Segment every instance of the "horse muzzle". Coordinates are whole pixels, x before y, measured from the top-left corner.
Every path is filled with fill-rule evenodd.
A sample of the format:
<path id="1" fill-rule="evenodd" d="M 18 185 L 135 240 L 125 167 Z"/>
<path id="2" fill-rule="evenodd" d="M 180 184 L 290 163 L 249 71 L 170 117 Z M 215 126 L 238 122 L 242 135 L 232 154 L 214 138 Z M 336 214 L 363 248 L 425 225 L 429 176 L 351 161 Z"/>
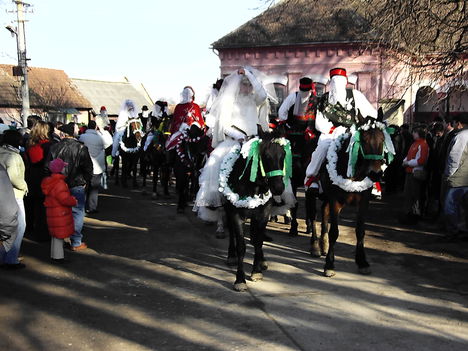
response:
<path id="1" fill-rule="evenodd" d="M 273 177 L 268 179 L 268 182 L 270 190 L 273 196 L 281 196 L 283 193 L 285 189 L 285 186 L 283 181 L 283 177 L 279 176 L 275 177 Z"/>

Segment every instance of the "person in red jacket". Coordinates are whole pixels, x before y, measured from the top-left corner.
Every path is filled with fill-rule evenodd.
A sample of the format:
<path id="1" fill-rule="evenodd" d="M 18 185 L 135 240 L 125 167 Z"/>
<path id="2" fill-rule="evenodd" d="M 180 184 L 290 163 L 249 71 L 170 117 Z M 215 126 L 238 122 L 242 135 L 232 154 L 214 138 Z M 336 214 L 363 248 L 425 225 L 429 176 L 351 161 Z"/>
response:
<path id="1" fill-rule="evenodd" d="M 49 164 L 49 168 L 52 174 L 48 177 L 44 178 L 41 184 L 42 190 L 45 196 L 44 206 L 46 207 L 46 213 L 49 232 L 52 237 L 51 244 L 51 258 L 53 262 L 60 263 L 65 263 L 63 245 L 63 239 L 71 236 L 75 232 L 72 211 L 72 207 L 77 205 L 77 201 L 70 193 L 70 191 L 65 181 L 65 175 L 61 173 L 68 164 L 59 158 L 52 160 Z"/>
<path id="2" fill-rule="evenodd" d="M 189 86 L 185 86 L 181 94 L 182 100 L 175 108 L 169 132 L 171 135 L 166 143 L 166 150 L 168 151 L 174 149 L 178 142 L 178 140 L 182 135 L 183 129 L 189 127 L 193 124 L 197 124 L 201 128 L 205 128 L 205 122 L 202 116 L 200 106 L 194 102 L 195 98 L 195 94 L 193 88 Z"/>
<path id="3" fill-rule="evenodd" d="M 425 169 L 429 154 L 429 147 L 425 139 L 426 135 L 426 129 L 422 126 L 418 126 L 413 129 L 412 133 L 414 141 L 409 150 L 407 155 L 403 161 L 402 164 L 405 169 L 406 174 L 404 191 L 406 199 L 405 204 L 406 217 L 410 222 L 414 222 L 421 216 L 423 205 L 421 202 L 422 195 L 427 179 L 427 173 Z"/>

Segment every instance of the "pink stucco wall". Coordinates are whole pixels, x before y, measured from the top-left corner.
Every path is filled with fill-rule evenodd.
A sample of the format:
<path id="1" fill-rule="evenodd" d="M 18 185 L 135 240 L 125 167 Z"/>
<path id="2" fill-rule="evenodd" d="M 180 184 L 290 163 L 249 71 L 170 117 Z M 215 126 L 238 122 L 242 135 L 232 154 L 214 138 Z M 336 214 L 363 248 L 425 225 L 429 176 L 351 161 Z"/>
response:
<path id="1" fill-rule="evenodd" d="M 328 45 L 320 45 L 255 48 L 226 49 L 220 50 L 219 55 L 221 63 L 221 74 L 228 74 L 241 66 L 250 65 L 270 75 L 286 77 L 288 91 L 297 90 L 299 78 L 305 75 L 317 75 L 328 78 L 330 68 L 339 67 L 347 68 L 348 74 L 358 74 L 357 86 L 376 107 L 379 96 L 379 58 L 378 53 L 367 50 L 360 52 L 356 46 L 343 44 L 339 46 L 335 44 L 334 46 Z"/>
<path id="2" fill-rule="evenodd" d="M 410 81 L 407 69 L 400 64 L 391 61 L 383 51 L 371 48 L 361 49 L 355 44 L 347 44 L 331 43 L 326 44 L 295 45 L 280 47 L 240 48 L 219 50 L 220 68 L 222 76 L 228 74 L 240 67 L 249 65 L 256 68 L 269 75 L 277 77 L 278 82 L 285 84 L 288 92 L 297 90 L 299 78 L 306 75 L 328 79 L 330 69 L 336 67 L 342 67 L 347 70 L 348 76 L 353 75 L 357 78 L 355 88 L 361 91 L 376 108 L 390 106 L 397 101 L 403 98 L 404 102 L 393 122 L 398 124 L 415 121 L 416 97 L 419 89 L 426 86 L 433 86 L 434 82 L 422 80 L 417 82 Z M 430 108 L 435 114 L 443 114 L 443 109 Z M 457 96 L 456 101 L 464 100 L 465 96 L 461 97 Z M 464 107 L 468 102 L 463 102 L 456 104 Z M 421 109 L 421 103 L 417 106 Z M 424 110 L 430 109 L 426 106 Z"/>

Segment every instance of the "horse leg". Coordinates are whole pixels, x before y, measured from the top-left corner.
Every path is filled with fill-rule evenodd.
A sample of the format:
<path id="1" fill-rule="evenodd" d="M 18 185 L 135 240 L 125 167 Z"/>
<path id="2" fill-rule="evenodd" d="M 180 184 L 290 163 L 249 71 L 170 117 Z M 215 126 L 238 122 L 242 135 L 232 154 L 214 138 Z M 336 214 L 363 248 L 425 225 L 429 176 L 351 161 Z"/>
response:
<path id="1" fill-rule="evenodd" d="M 326 256 L 329 249 L 329 245 L 328 226 L 330 215 L 330 207 L 328 201 L 323 201 L 321 207 L 322 218 L 321 223 L 320 249 L 320 252 L 322 256 Z"/>
<path id="2" fill-rule="evenodd" d="M 217 214 L 218 218 L 217 221 L 216 238 L 220 239 L 224 239 L 226 236 L 224 228 L 224 215 L 222 207 L 217 209 Z"/>
<path id="3" fill-rule="evenodd" d="M 154 160 L 153 162 L 152 169 L 153 173 L 153 177 L 152 179 L 153 183 L 152 194 L 152 198 L 155 199 L 158 197 L 159 197 L 159 195 L 157 191 L 157 186 L 159 174 L 159 164 L 157 164 Z"/>
<path id="4" fill-rule="evenodd" d="M 228 215 L 230 218 L 231 224 L 230 228 L 232 231 L 235 241 L 237 260 L 237 267 L 236 278 L 233 289 L 240 292 L 248 290 L 247 289 L 243 264 L 246 248 L 243 232 L 243 223 L 241 218 L 239 214 L 235 208 L 231 208 Z"/>
<path id="5" fill-rule="evenodd" d="M 307 233 L 311 233 L 310 248 L 310 252 L 313 257 L 320 257 L 320 252 L 319 241 L 317 236 L 316 225 L 316 199 L 315 194 L 311 191 L 307 190 L 305 194 L 306 215 L 307 229 Z"/>
<path id="6" fill-rule="evenodd" d="M 119 176 L 120 160 L 119 162 L 120 156 L 115 156 L 113 159 L 113 167 L 111 172 L 114 176 L 116 186 L 117 185 L 119 185 Z"/>
<path id="7" fill-rule="evenodd" d="M 316 235 L 316 196 L 313 192 L 308 189 L 307 189 L 305 193 L 305 199 L 306 221 L 306 234 L 312 233 L 312 237 L 313 236 L 315 232 L 315 237 Z"/>
<path id="8" fill-rule="evenodd" d="M 232 216 L 228 209 L 225 206 L 226 216 L 226 221 L 229 233 L 229 239 L 228 254 L 227 258 L 226 263 L 229 266 L 233 266 L 237 265 L 237 248 L 235 242 L 235 232 L 234 228 L 235 226 L 232 220 Z"/>
<path id="9" fill-rule="evenodd" d="M 127 183 L 128 169 L 128 164 L 127 155 L 122 155 L 121 179 L 121 183 L 124 188 L 128 187 Z"/>
<path id="10" fill-rule="evenodd" d="M 169 194 L 168 185 L 169 187 L 169 176 L 170 172 L 169 167 L 167 164 L 163 164 L 161 168 L 161 183 L 163 188 L 164 194 L 164 195 L 168 196 Z"/>
<path id="11" fill-rule="evenodd" d="M 356 226 L 356 240 L 357 238 L 356 248 L 355 261 L 358 267 L 359 273 L 366 275 L 371 274 L 370 266 L 366 259 L 364 247 L 365 229 L 365 225 L 366 215 L 368 210 L 368 206 L 370 197 L 370 191 L 364 194 L 363 194 L 359 202 Z"/>
<path id="12" fill-rule="evenodd" d="M 178 195 L 178 199 L 177 212 L 179 213 L 183 213 L 185 209 L 187 201 L 186 198 L 188 183 L 188 176 L 185 169 L 183 165 L 179 165 L 180 169 L 176 169 L 175 171 L 176 177 L 176 190 Z"/>
<path id="13" fill-rule="evenodd" d="M 139 153 L 132 155 L 132 166 L 131 170 L 133 174 L 132 179 L 133 183 L 132 181 L 133 188 L 138 188 L 137 176 L 138 172 L 138 165 L 140 157 Z M 140 171 L 141 173 L 141 170 Z"/>
<path id="14" fill-rule="evenodd" d="M 334 266 L 334 247 L 337 240 L 339 234 L 338 223 L 339 214 L 343 206 L 336 201 L 330 201 L 330 219 L 329 242 L 329 249 L 326 257 L 326 261 L 324 269 L 324 275 L 327 277 L 331 277 L 335 275 Z"/>
<path id="15" fill-rule="evenodd" d="M 290 209 L 291 218 L 290 221 L 290 228 L 289 235 L 292 236 L 297 236 L 298 234 L 298 230 L 297 213 L 299 205 L 298 201 L 296 204 L 293 208 Z M 291 179 L 291 184 L 293 193 L 297 200 L 297 179 L 295 179 L 294 175 L 293 175 L 293 179 Z M 293 174 L 294 174 L 294 168 L 293 170 Z"/>
<path id="16" fill-rule="evenodd" d="M 251 232 L 251 242 L 254 247 L 254 259 L 251 276 L 251 280 L 254 281 L 263 280 L 263 275 L 262 271 L 268 269 L 268 265 L 264 257 L 263 248 L 263 244 L 265 232 L 266 227 L 267 223 L 265 220 L 259 220 L 252 218 L 250 225 L 254 228 Z"/>

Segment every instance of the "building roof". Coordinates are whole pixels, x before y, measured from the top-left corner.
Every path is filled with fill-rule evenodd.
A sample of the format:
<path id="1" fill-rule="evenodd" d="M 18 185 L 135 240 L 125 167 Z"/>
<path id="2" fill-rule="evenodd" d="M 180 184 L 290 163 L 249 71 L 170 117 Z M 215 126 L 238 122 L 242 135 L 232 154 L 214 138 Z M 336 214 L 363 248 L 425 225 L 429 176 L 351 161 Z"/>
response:
<path id="1" fill-rule="evenodd" d="M 91 105 L 89 101 L 81 95 L 78 91 L 72 84 L 70 79 L 64 71 L 55 69 L 32 67 L 28 67 L 28 77 L 30 101 L 31 108 L 58 109 L 68 108 L 83 109 L 90 109 Z M 13 76 L 13 69 L 14 65 L 0 64 L 0 105 L 8 107 L 17 107 L 21 106 L 20 89 L 20 82 L 18 77 Z"/>
<path id="2" fill-rule="evenodd" d="M 137 108 L 141 108 L 143 105 L 147 105 L 151 109 L 153 102 L 146 92 L 143 85 L 139 91 L 134 85 L 127 81 L 118 82 L 102 81 L 86 79 L 72 78 L 74 84 L 82 94 L 84 96 L 90 101 L 93 109 L 98 114 L 101 106 L 105 106 L 109 115 L 118 115 L 122 104 L 124 100 L 129 99 L 133 100 Z"/>
<path id="3" fill-rule="evenodd" d="M 212 48 L 219 49 L 246 47 L 278 46 L 289 45 L 300 45 L 313 43 L 348 42 L 362 43 L 371 40 L 365 20 L 346 1 L 338 0 L 320 0 L 316 1 L 306 0 L 283 0 L 212 44 Z"/>

